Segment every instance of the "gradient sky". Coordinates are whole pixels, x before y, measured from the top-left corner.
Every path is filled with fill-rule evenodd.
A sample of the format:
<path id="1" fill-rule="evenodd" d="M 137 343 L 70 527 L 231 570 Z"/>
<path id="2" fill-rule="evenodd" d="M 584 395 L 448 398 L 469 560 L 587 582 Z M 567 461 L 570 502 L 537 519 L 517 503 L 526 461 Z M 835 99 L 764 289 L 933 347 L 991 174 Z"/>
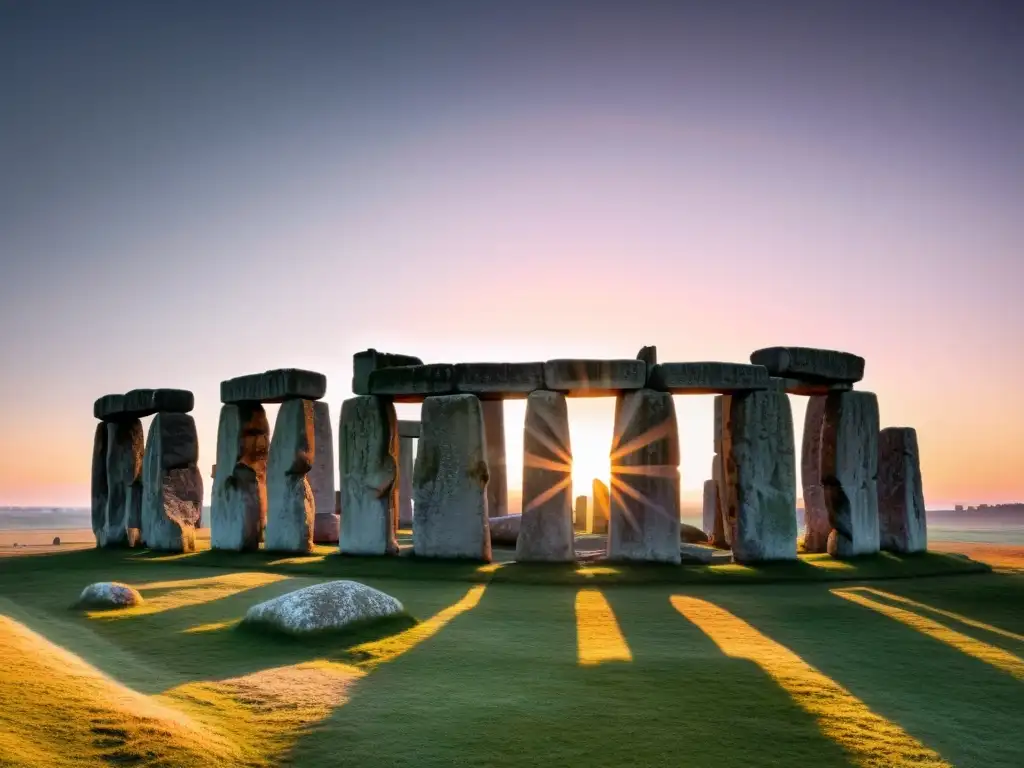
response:
<path id="1" fill-rule="evenodd" d="M 744 360 L 759 346 L 790 344 L 839 348 L 867 357 L 865 388 L 879 393 L 882 424 L 918 428 L 928 505 L 1024 500 L 1024 11 L 1020 3 L 933 1 L 642 3 L 47 2 L 0 0 L 0 505 L 87 505 L 94 398 L 138 387 L 182 387 L 194 390 L 204 475 L 215 457 L 219 380 L 244 373 L 294 365 L 326 372 L 333 411 L 350 394 L 351 354 L 369 346 L 441 362 L 633 356 L 643 344 L 657 344 L 661 360 Z M 711 468 L 711 399 L 678 397 L 684 496 L 694 499 Z M 603 400 L 570 404 L 579 481 L 606 467 L 613 404 Z M 506 405 L 511 486 L 520 483 L 522 403 Z M 798 442 L 805 403 L 793 397 Z"/>

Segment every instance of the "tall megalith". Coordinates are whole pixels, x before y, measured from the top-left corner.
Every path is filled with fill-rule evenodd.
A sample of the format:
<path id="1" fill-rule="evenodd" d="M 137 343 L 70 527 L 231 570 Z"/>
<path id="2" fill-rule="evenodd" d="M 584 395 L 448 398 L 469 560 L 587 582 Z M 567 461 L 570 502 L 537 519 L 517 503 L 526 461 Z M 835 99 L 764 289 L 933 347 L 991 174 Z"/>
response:
<path id="1" fill-rule="evenodd" d="M 345 400 L 342 406 L 339 430 L 339 461 L 342 514 L 339 547 L 341 554 L 364 555 L 396 554 L 399 550 L 396 534 L 399 498 L 398 470 L 399 452 L 397 421 L 393 404 L 387 399 L 375 396 L 363 395 Z"/>
<path id="2" fill-rule="evenodd" d="M 415 505 L 415 524 L 413 530 L 414 554 L 419 557 L 460 558 L 491 561 L 491 551 L 487 507 L 488 471 L 482 409 L 478 397 L 468 394 L 428 396 L 422 405 L 421 435 L 414 467 L 413 489 Z"/>
<path id="3" fill-rule="evenodd" d="M 144 436 L 141 421 L 137 418 L 107 423 L 107 441 L 106 472 L 108 493 L 107 497 L 105 530 L 102 547 L 135 546 L 141 543 L 142 476 L 144 452 Z"/>
<path id="4" fill-rule="evenodd" d="M 190 552 L 195 550 L 195 527 L 200 518 L 203 499 L 203 480 L 198 465 L 198 442 L 194 419 L 186 413 L 161 412 L 156 414 L 150 426 L 146 442 L 143 466 L 142 536 L 150 549 L 177 552 Z"/>
<path id="5" fill-rule="evenodd" d="M 532 561 L 569 562 L 575 559 L 573 540 L 571 480 L 572 458 L 565 394 L 538 389 L 527 396 L 524 437 L 522 517 L 516 547 L 516 560 L 520 562 Z"/>
<path id="6" fill-rule="evenodd" d="M 103 546 L 105 537 L 108 491 L 107 476 L 107 424 L 102 422 L 97 424 L 94 433 L 91 475 L 91 517 L 92 529 L 98 546 Z"/>
<path id="7" fill-rule="evenodd" d="M 414 462 L 413 438 L 407 437 L 399 437 L 399 527 L 404 528 L 411 528 L 413 524 L 413 488 L 412 481 Z"/>
<path id="8" fill-rule="evenodd" d="M 268 503 L 265 548 L 270 551 L 305 553 L 312 551 L 315 502 L 308 478 L 315 453 L 315 441 L 313 407 L 314 401 L 302 398 L 285 399 L 279 410 L 270 444 L 267 469 L 267 493 Z"/>
<path id="9" fill-rule="evenodd" d="M 588 499 L 586 495 L 578 495 L 575 500 L 573 516 L 573 527 L 574 531 L 583 533 L 589 531 L 588 520 Z"/>
<path id="10" fill-rule="evenodd" d="M 680 457 L 678 428 L 672 394 L 645 389 L 620 393 L 616 399 L 614 437 L 610 458 L 612 475 L 608 556 L 609 560 L 632 560 L 680 563 Z"/>
<path id="11" fill-rule="evenodd" d="M 263 406 L 255 401 L 222 405 L 218 430 L 217 461 L 212 495 L 210 528 L 212 548 L 239 551 L 253 551 L 258 549 L 266 526 L 267 510 L 266 476 L 270 437 L 269 423 Z"/>
<path id="12" fill-rule="evenodd" d="M 329 404 L 323 401 L 313 401 L 314 438 L 315 450 L 312 466 L 308 478 L 314 498 L 315 513 L 314 524 L 314 542 L 318 544 L 336 544 L 339 540 L 339 518 L 335 511 L 335 465 L 333 428 L 331 422 Z"/>
<path id="13" fill-rule="evenodd" d="M 488 500 L 488 513 L 490 517 L 504 516 L 508 514 L 507 490 L 507 476 L 504 419 L 504 402 L 500 400 L 481 400 L 489 475 L 487 488 Z"/>
<path id="14" fill-rule="evenodd" d="M 878 441 L 878 472 L 877 476 L 880 538 L 880 546 L 882 550 L 898 553 L 924 552 L 927 548 L 927 525 L 916 430 L 906 427 L 890 427 L 880 430 Z"/>
<path id="15" fill-rule="evenodd" d="M 591 531 L 595 534 L 607 534 L 609 525 L 610 507 L 610 495 L 608 487 L 599 478 L 594 478 L 592 482 L 592 504 Z"/>
<path id="16" fill-rule="evenodd" d="M 805 551 L 815 553 L 825 552 L 831 527 L 825 500 L 825 492 L 821 474 L 821 462 L 822 428 L 824 420 L 826 396 L 813 396 L 808 398 L 802 441 L 801 460 L 801 481 L 805 520 L 805 533 L 803 544 Z"/>
<path id="17" fill-rule="evenodd" d="M 714 529 L 710 532 L 710 542 L 718 548 L 727 549 L 731 547 L 735 525 L 727 519 L 727 510 L 725 506 L 727 470 L 723 455 L 724 434 L 728 421 L 728 412 L 731 405 L 731 395 L 716 395 L 713 401 L 714 412 L 714 456 L 712 470 L 712 478 L 716 484 L 717 502 Z"/>

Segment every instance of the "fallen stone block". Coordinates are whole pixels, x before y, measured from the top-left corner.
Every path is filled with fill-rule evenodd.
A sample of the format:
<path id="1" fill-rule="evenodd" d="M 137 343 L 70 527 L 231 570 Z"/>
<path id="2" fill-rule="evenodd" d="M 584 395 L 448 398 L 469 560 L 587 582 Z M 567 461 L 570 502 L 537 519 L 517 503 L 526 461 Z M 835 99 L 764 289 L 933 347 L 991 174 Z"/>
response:
<path id="1" fill-rule="evenodd" d="M 708 534 L 698 527 L 684 523 L 680 523 L 680 541 L 688 543 L 706 545 L 709 539 Z"/>
<path id="2" fill-rule="evenodd" d="M 352 391 L 355 395 L 370 395 L 370 375 L 374 370 L 392 367 L 422 366 L 423 362 L 420 358 L 408 355 L 379 352 L 373 348 L 353 354 L 353 368 Z"/>
<path id="3" fill-rule="evenodd" d="M 800 347 L 772 347 L 755 351 L 749 356 L 752 364 L 765 366 L 771 376 L 823 383 L 855 383 L 864 377 L 865 359 L 850 353 L 830 350 Z"/>
<path id="4" fill-rule="evenodd" d="M 321 544 L 338 545 L 340 540 L 340 515 L 333 513 L 318 513 L 314 514 L 313 531 L 314 543 Z"/>
<path id="5" fill-rule="evenodd" d="M 107 423 L 107 445 L 106 468 L 108 491 L 104 532 L 101 546 L 108 547 L 136 546 L 140 542 L 142 487 L 142 476 L 144 452 L 144 435 L 141 422 L 137 419 Z"/>
<path id="6" fill-rule="evenodd" d="M 303 635 L 343 629 L 354 624 L 404 615 L 405 610 L 401 602 L 388 594 L 354 581 L 340 580 L 309 586 L 254 605 L 247 610 L 242 625 L 264 627 L 291 635 Z"/>
<path id="7" fill-rule="evenodd" d="M 313 550 L 313 520 L 315 513 L 315 503 L 307 475 L 312 467 L 315 454 L 315 436 L 313 420 L 313 400 L 291 399 L 281 405 L 276 419 L 269 450 L 267 470 L 267 521 L 263 547 L 269 551 L 307 553 Z"/>
<path id="8" fill-rule="evenodd" d="M 279 369 L 266 372 L 241 376 L 221 382 L 221 402 L 227 404 L 246 402 L 281 403 L 291 399 L 318 400 L 324 397 L 326 390 L 326 377 L 320 373 L 299 369 Z"/>
<path id="9" fill-rule="evenodd" d="M 343 512 L 339 542 L 340 553 L 354 555 L 380 555 L 397 554 L 399 550 L 396 534 L 399 520 L 399 487 L 398 466 L 400 449 L 394 406 L 386 398 L 364 395 L 345 400 L 342 406 L 339 440 L 340 482 Z"/>
<path id="10" fill-rule="evenodd" d="M 472 363 L 458 364 L 454 366 L 455 389 L 460 393 L 474 394 L 483 399 L 504 399 L 523 398 L 532 391 L 544 389 L 544 364 L 539 362 L 528 362 L 524 363 Z"/>
<path id="11" fill-rule="evenodd" d="M 620 390 L 637 390 L 644 387 L 647 375 L 646 364 L 641 360 L 556 359 L 548 361 L 544 364 L 544 375 L 545 389 L 564 393 L 570 396 L 604 396 L 617 394 Z"/>
<path id="12" fill-rule="evenodd" d="M 422 431 L 414 468 L 415 524 L 413 530 L 414 552 L 417 557 L 460 558 L 491 561 L 486 488 L 489 479 L 481 402 L 474 396 L 462 394 L 426 398 L 422 410 Z"/>
<path id="13" fill-rule="evenodd" d="M 396 402 L 421 402 L 428 396 L 456 393 L 454 366 L 446 364 L 425 365 L 384 368 L 371 371 L 369 378 L 369 390 L 372 395 L 389 397 Z"/>
<path id="14" fill-rule="evenodd" d="M 203 499 L 203 482 L 201 473 L 196 465 L 198 458 L 198 442 L 194 420 L 190 415 L 174 413 L 158 413 L 151 422 L 146 442 L 143 462 L 142 537 L 150 549 L 177 552 L 192 552 L 195 548 L 195 527 L 200 519 Z"/>
<path id="15" fill-rule="evenodd" d="M 706 545 L 695 543 L 680 543 L 680 559 L 682 564 L 706 565 L 711 564 L 715 557 L 716 553 L 715 549 Z"/>
<path id="16" fill-rule="evenodd" d="M 539 389 L 528 396 L 524 429 L 524 460 L 522 498 L 522 523 L 517 541 L 516 562 L 572 562 L 575 558 L 573 540 L 571 483 L 572 459 L 566 399 L 563 394 Z"/>
<path id="17" fill-rule="evenodd" d="M 675 394 L 729 394 L 747 391 L 768 389 L 769 380 L 767 369 L 762 366 L 719 362 L 657 363 L 649 373 L 648 380 L 648 388 Z"/>
<path id="18" fill-rule="evenodd" d="M 821 454 L 822 428 L 824 420 L 826 398 L 822 396 L 814 396 L 808 400 L 804 424 L 801 452 L 801 479 L 805 521 L 804 550 L 810 553 L 823 553 L 827 551 L 827 543 L 831 528 L 828 511 L 825 501 L 825 492 L 821 474 Z"/>
<path id="19" fill-rule="evenodd" d="M 489 518 L 489 531 L 492 544 L 504 546 L 515 546 L 518 538 L 521 527 L 522 514 L 513 514 L 497 517 Z"/>
<path id="20" fill-rule="evenodd" d="M 266 480 L 270 438 L 269 423 L 263 406 L 255 402 L 222 405 L 218 429 L 217 466 L 220 472 L 215 472 L 211 506 L 211 548 L 238 551 L 254 551 L 258 549 L 265 529 L 267 517 L 267 493 Z"/>
<path id="21" fill-rule="evenodd" d="M 85 587 L 73 607 L 82 610 L 105 610 L 129 608 L 144 603 L 143 597 L 134 587 L 118 582 L 98 582 Z"/>
<path id="22" fill-rule="evenodd" d="M 903 427 L 890 427 L 880 430 L 878 441 L 878 493 L 880 544 L 882 550 L 905 554 L 927 551 L 927 523 L 921 476 L 919 452 L 916 429 Z"/>

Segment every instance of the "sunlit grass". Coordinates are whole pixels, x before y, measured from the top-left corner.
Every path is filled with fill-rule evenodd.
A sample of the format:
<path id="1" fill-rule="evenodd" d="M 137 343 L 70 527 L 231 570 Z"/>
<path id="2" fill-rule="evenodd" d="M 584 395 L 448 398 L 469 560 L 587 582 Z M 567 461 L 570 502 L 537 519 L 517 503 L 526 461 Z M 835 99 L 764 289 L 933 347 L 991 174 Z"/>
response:
<path id="1" fill-rule="evenodd" d="M 591 589 L 582 589 L 577 593 L 575 604 L 577 643 L 577 655 L 579 666 L 589 666 L 612 662 L 628 662 L 632 660 L 632 655 L 614 614 L 607 600 L 601 592 Z"/>

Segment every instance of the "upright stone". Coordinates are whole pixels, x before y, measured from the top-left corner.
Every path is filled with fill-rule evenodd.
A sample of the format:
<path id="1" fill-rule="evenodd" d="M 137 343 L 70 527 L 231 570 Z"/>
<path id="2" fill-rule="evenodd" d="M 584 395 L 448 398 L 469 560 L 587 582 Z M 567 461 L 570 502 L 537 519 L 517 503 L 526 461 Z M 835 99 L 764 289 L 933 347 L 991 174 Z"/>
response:
<path id="1" fill-rule="evenodd" d="M 576 532 L 586 533 L 589 529 L 587 517 L 588 507 L 588 500 L 586 495 L 578 495 L 575 500 L 573 523 L 573 527 Z"/>
<path id="2" fill-rule="evenodd" d="M 313 549 L 313 525 L 315 513 L 315 504 L 308 478 L 315 454 L 315 439 L 313 409 L 313 401 L 304 399 L 290 399 L 281 404 L 275 424 L 269 451 L 267 473 L 267 523 L 265 535 L 265 549 L 269 551 L 308 553 Z"/>
<path id="3" fill-rule="evenodd" d="M 488 513 L 490 517 L 503 516 L 508 515 L 507 490 L 507 476 L 503 400 L 481 401 L 487 450 L 489 478 L 487 486 L 488 502 Z"/>
<path id="4" fill-rule="evenodd" d="M 149 549 L 177 552 L 191 552 L 195 550 L 195 527 L 200 518 L 203 499 L 203 478 L 198 466 L 198 442 L 194 419 L 188 414 L 160 412 L 151 421 L 146 442 L 143 465 L 142 536 Z"/>
<path id="5" fill-rule="evenodd" d="M 821 453 L 822 427 L 824 420 L 826 396 L 815 396 L 809 398 L 805 415 L 801 455 L 801 480 L 805 520 L 805 534 L 803 542 L 805 551 L 813 553 L 822 553 L 827 551 L 827 544 L 831 526 L 825 500 L 825 494 L 821 473 Z"/>
<path id="6" fill-rule="evenodd" d="M 828 553 L 839 559 L 878 552 L 880 543 L 877 484 L 879 417 L 877 397 L 870 392 L 848 391 L 830 393 L 826 399 L 822 436 L 821 468 L 825 499 L 831 527 L 827 547 Z"/>
<path id="7" fill-rule="evenodd" d="M 714 534 L 715 521 L 717 514 L 717 491 L 714 479 L 710 479 L 705 481 L 703 485 L 702 512 L 702 529 L 708 536 L 710 541 Z"/>
<path id="8" fill-rule="evenodd" d="M 592 482 L 592 510 L 591 531 L 595 534 L 607 534 L 609 526 L 610 506 L 610 496 L 608 488 L 600 479 L 595 478 Z"/>
<path id="9" fill-rule="evenodd" d="M 792 415 L 788 396 L 783 392 L 763 391 L 731 396 L 723 434 L 723 463 L 727 470 L 724 501 L 728 520 L 734 521 L 732 547 L 734 559 L 742 563 L 797 559 L 795 452 Z"/>
<path id="10" fill-rule="evenodd" d="M 313 405 L 314 435 L 315 450 L 312 469 L 309 473 L 308 478 L 314 498 L 315 515 L 314 522 L 314 544 L 337 544 L 339 540 L 339 519 L 335 512 L 335 481 L 334 440 L 329 405 L 322 401 L 315 401 Z"/>
<path id="11" fill-rule="evenodd" d="M 491 561 L 491 549 L 487 509 L 487 493 L 488 473 L 482 409 L 477 396 L 461 394 L 427 397 L 422 406 L 421 436 L 414 467 L 415 526 L 413 530 L 414 552 L 418 557 L 459 558 Z"/>
<path id="12" fill-rule="evenodd" d="M 878 483 L 880 546 L 882 550 L 900 553 L 924 552 L 927 548 L 927 524 L 922 485 L 917 435 L 913 428 L 891 427 L 880 430 L 878 442 Z"/>
<path id="13" fill-rule="evenodd" d="M 412 482 L 414 463 L 413 438 L 399 437 L 399 527 L 406 529 L 413 527 L 413 486 Z"/>
<path id="14" fill-rule="evenodd" d="M 721 455 L 715 454 L 712 465 L 712 480 L 715 489 L 714 493 L 715 509 L 712 529 L 708 531 L 710 545 L 722 549 L 728 549 L 730 545 L 727 540 L 723 499 L 724 488 L 723 479 L 723 463 Z"/>
<path id="15" fill-rule="evenodd" d="M 729 510 L 725 502 L 727 492 L 728 468 L 724 458 L 724 436 L 727 429 L 732 397 L 731 395 L 719 395 L 714 398 L 714 444 L 717 461 L 714 467 L 712 476 L 716 481 L 718 493 L 719 517 L 718 528 L 712 538 L 712 543 L 718 547 L 728 549 L 732 547 L 735 531 L 735 519 L 729 519 Z"/>
<path id="16" fill-rule="evenodd" d="M 670 394 L 644 389 L 620 394 L 616 400 L 614 438 L 611 454 L 612 472 L 612 490 L 608 553 L 609 560 L 629 560 L 680 563 L 680 509 L 679 436 L 674 404 Z"/>
<path id="17" fill-rule="evenodd" d="M 343 554 L 360 555 L 377 555 L 396 554 L 399 549 L 396 534 L 399 498 L 399 442 L 394 405 L 386 398 L 364 395 L 351 398 L 343 402 L 339 433 L 339 460 L 343 513 L 339 549 Z"/>
<path id="18" fill-rule="evenodd" d="M 96 425 L 94 435 L 91 474 L 91 522 L 94 535 L 98 547 L 104 546 L 106 525 L 107 503 L 109 492 L 107 481 L 107 437 L 108 429 L 106 423 L 101 422 Z"/>
<path id="19" fill-rule="evenodd" d="M 267 517 L 267 489 L 266 482 L 270 435 L 269 423 L 263 406 L 252 401 L 222 405 L 218 430 L 217 463 L 215 467 L 210 520 L 211 548 L 238 551 L 257 551 L 265 529 Z"/>
<path id="20" fill-rule="evenodd" d="M 575 558 L 573 542 L 571 485 L 572 457 L 565 395 L 545 390 L 538 390 L 528 395 L 524 429 L 522 520 L 516 547 L 516 561 L 572 562 Z"/>
<path id="21" fill-rule="evenodd" d="M 108 495 L 107 500 L 105 532 L 102 545 L 106 547 L 135 546 L 141 543 L 142 474 L 144 450 L 144 437 L 142 425 L 138 418 L 107 423 L 107 445 L 106 468 Z"/>

